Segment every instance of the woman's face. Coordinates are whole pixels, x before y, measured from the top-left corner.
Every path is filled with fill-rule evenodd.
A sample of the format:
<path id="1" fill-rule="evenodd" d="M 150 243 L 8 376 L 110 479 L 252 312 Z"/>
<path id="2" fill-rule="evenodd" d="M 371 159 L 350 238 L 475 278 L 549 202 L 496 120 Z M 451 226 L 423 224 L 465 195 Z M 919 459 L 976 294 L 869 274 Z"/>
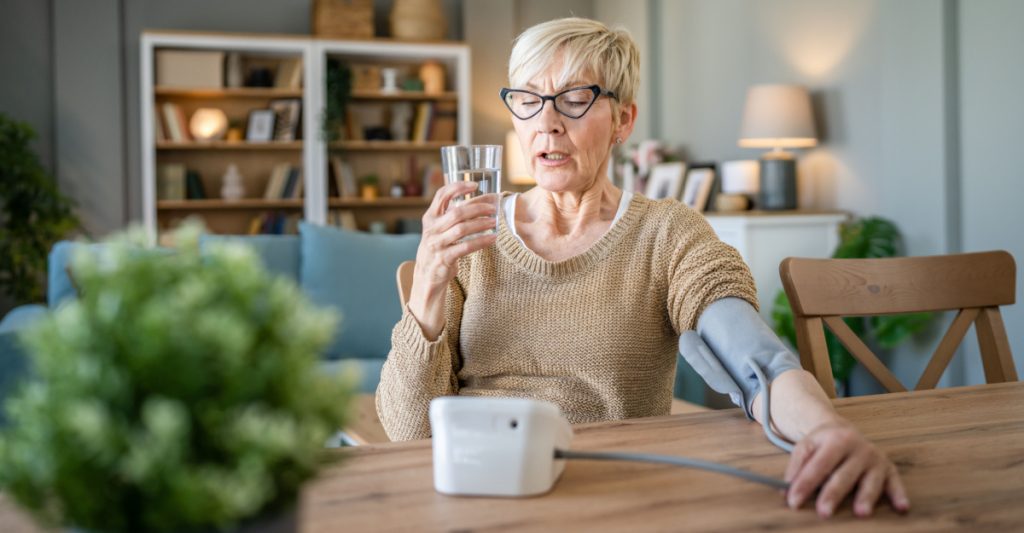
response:
<path id="1" fill-rule="evenodd" d="M 512 116 L 514 127 L 523 149 L 525 159 L 533 177 L 541 188 L 553 192 L 570 192 L 587 190 L 600 178 L 605 176 L 609 154 L 617 137 L 625 141 L 632 130 L 637 106 L 615 106 L 611 97 L 601 96 L 581 118 L 572 119 L 556 111 L 552 101 L 546 101 L 541 112 L 526 121 Z M 561 59 L 556 59 L 547 70 L 521 88 L 543 95 L 553 95 L 568 88 L 598 84 L 599 80 L 594 76 L 582 74 L 563 86 L 558 84 L 562 66 Z M 619 108 L 619 125 L 615 125 L 613 115 L 615 107 Z"/>

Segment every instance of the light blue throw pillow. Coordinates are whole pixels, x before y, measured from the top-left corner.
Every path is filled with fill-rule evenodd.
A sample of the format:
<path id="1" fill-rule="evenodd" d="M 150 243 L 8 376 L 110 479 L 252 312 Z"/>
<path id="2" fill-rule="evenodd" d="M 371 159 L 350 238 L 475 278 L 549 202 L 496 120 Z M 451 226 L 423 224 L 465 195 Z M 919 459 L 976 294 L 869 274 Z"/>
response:
<path id="1" fill-rule="evenodd" d="M 298 283 L 300 271 L 300 237 L 293 235 L 268 235 L 238 236 L 205 234 L 200 237 L 200 251 L 204 253 L 210 244 L 219 243 L 239 243 L 252 248 L 261 259 L 265 268 L 272 274 L 287 276 Z"/>
<path id="2" fill-rule="evenodd" d="M 390 349 L 390 340 L 392 329 L 402 316 L 396 282 L 396 270 L 401 262 L 414 259 L 421 235 L 377 235 L 304 223 L 300 224 L 302 260 L 301 265 L 300 284 L 315 304 L 335 307 L 342 315 L 342 322 L 328 350 L 328 358 L 384 359 Z"/>

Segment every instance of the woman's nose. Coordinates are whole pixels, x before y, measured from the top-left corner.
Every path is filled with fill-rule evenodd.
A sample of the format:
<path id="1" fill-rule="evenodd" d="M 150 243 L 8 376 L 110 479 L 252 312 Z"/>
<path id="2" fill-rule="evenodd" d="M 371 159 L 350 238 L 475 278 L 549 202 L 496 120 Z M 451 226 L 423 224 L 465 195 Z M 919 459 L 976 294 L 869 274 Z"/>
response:
<path id="1" fill-rule="evenodd" d="M 553 101 L 547 101 L 539 114 L 535 118 L 537 122 L 537 132 L 547 134 L 560 134 L 564 132 L 563 116 L 555 109 Z"/>

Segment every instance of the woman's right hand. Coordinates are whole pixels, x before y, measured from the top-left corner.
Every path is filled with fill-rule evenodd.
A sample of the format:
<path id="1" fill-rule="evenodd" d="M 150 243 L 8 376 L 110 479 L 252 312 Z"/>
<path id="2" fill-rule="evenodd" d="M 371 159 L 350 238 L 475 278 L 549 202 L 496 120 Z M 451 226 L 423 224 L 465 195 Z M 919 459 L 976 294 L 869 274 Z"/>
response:
<path id="1" fill-rule="evenodd" d="M 483 195 L 461 203 L 449 205 L 454 198 L 474 191 L 478 185 L 473 182 L 457 182 L 446 185 L 438 190 L 422 219 L 422 237 L 417 252 L 412 287 L 408 307 L 428 340 L 436 340 L 445 326 L 445 296 L 448 285 L 458 272 L 458 260 L 462 257 L 491 245 L 497 240 L 496 234 L 487 234 L 460 242 L 464 236 L 495 228 L 497 203 L 493 195 Z"/>

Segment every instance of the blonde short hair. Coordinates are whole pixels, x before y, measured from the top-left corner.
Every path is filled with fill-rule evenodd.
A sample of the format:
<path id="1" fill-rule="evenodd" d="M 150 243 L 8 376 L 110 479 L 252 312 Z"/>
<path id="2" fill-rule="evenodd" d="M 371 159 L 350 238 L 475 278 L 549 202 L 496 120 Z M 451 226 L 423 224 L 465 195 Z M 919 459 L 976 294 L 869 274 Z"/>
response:
<path id="1" fill-rule="evenodd" d="M 635 42 L 626 30 L 618 28 L 612 29 L 598 21 L 582 18 L 561 18 L 531 26 L 516 38 L 509 62 L 509 82 L 513 88 L 521 88 L 548 68 L 561 52 L 563 62 L 562 71 L 559 75 L 559 85 L 563 87 L 577 76 L 586 73 L 596 75 L 602 87 L 615 93 L 619 104 L 628 105 L 634 102 L 639 86 L 640 54 Z"/>

